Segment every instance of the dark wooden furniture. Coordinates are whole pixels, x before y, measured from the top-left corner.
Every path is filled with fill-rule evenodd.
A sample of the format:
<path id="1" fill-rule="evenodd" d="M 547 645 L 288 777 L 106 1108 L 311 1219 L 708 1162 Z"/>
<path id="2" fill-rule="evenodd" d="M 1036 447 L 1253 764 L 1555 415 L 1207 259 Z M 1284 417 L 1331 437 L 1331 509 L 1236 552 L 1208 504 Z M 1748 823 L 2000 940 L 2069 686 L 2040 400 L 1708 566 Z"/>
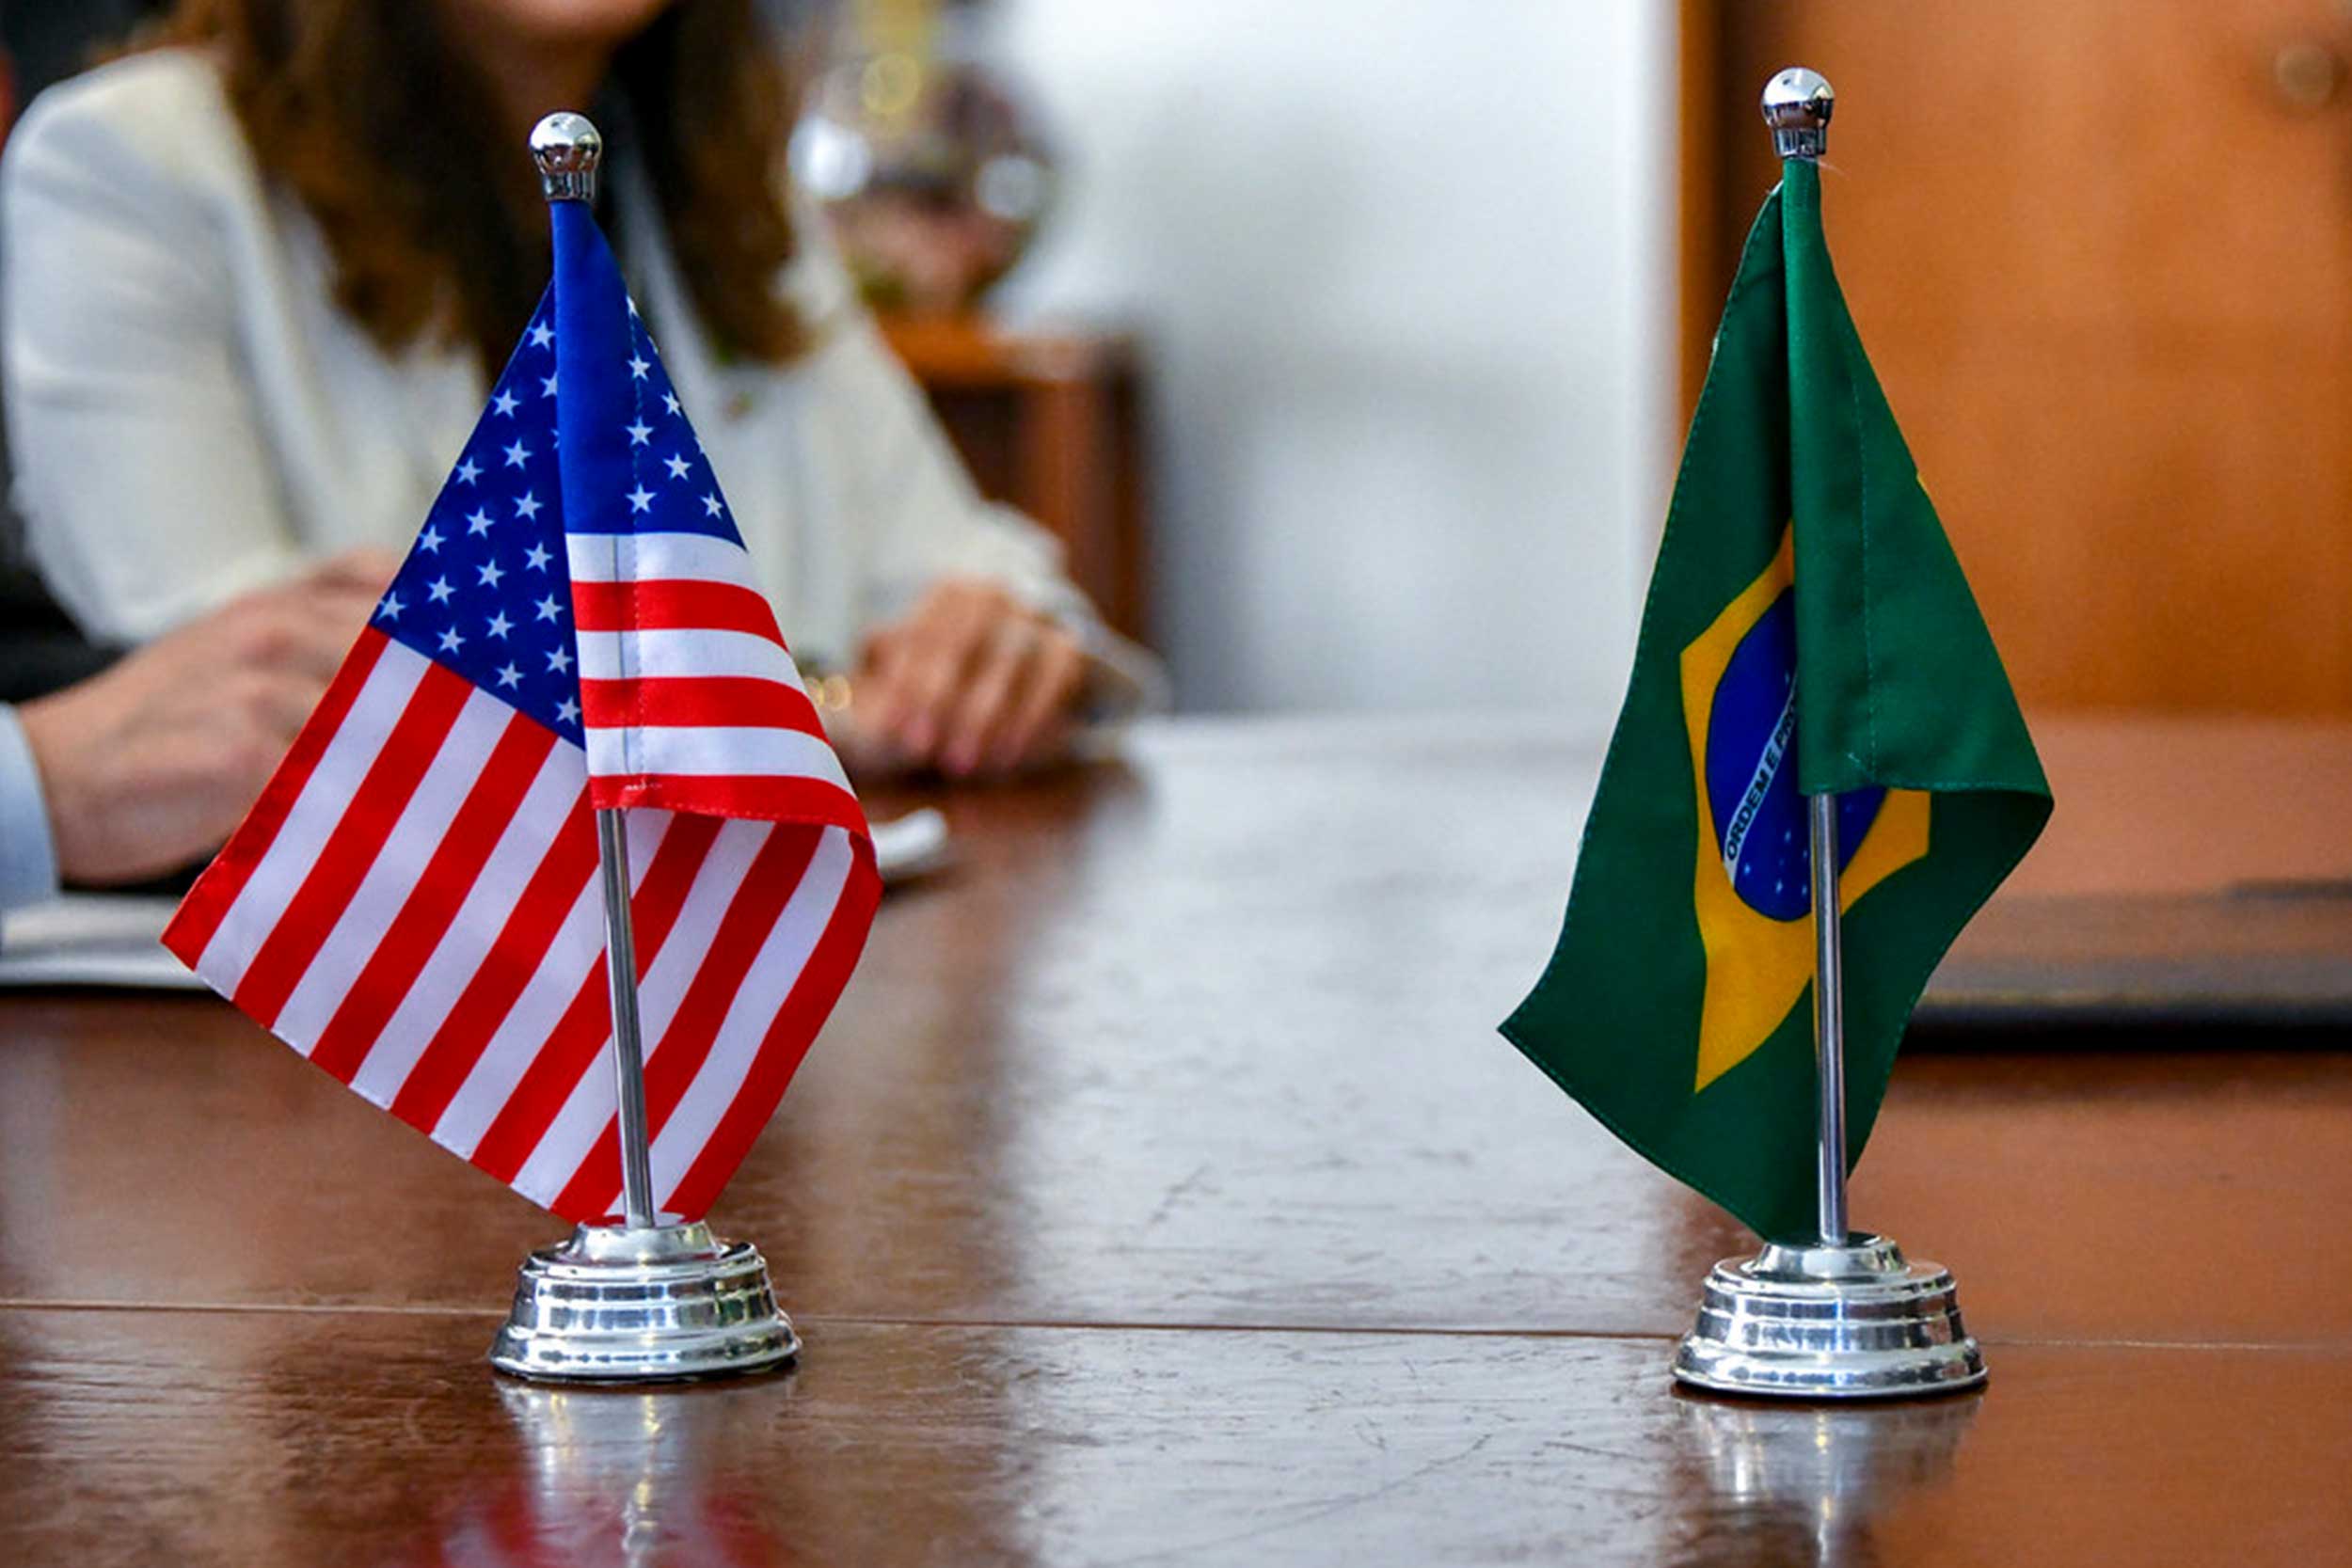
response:
<path id="1" fill-rule="evenodd" d="M 1139 736 L 1129 763 L 948 800 L 961 866 L 885 901 L 867 959 L 806 1069 L 714 1218 L 762 1244 L 808 1342 L 800 1370 L 758 1383 L 642 1393 L 549 1392 L 500 1382 L 480 1361 L 524 1250 L 557 1234 L 548 1218 L 335 1085 L 213 1000 L 0 997 L 0 1561 L 85 1563 L 1469 1563 L 2303 1564 L 2337 1560 L 2352 1532 L 2352 1275 L 2338 1232 L 2352 1199 L 2352 1051 L 2284 1051 L 1915 1053 L 1904 1058 L 1853 1194 L 1858 1218 L 1953 1266 L 1994 1370 L 1981 1397 L 1823 1413 L 1692 1400 L 1670 1391 L 1665 1360 L 1708 1263 L 1747 1244 L 1727 1220 L 1624 1151 L 1492 1033 L 1549 950 L 1597 752 L 1511 726 L 1176 723 Z"/>
<path id="2" fill-rule="evenodd" d="M 2342 437 L 2352 392 L 2352 10 L 2305 0 L 2147 4 L 2137 0 L 1977 0 L 1962 8 L 1794 0 L 1677 0 L 1680 57 L 1681 376 L 1686 411 L 1693 402 L 1741 243 L 1778 170 L 1756 108 L 1764 83 L 1798 63 L 1824 72 L 1838 94 L 1823 192 L 1829 240 L 1860 334 L 2030 714 L 2082 706 L 2352 719 L 2352 530 L 2344 527 L 2352 449 Z"/>
<path id="3" fill-rule="evenodd" d="M 981 490 L 1040 521 L 1062 541 L 1073 580 L 1095 601 L 1110 626 L 1140 641 L 1150 641 L 1148 456 L 1141 421 L 1140 357 L 1136 341 L 1126 335 L 1072 330 L 1045 331 L 1007 328 L 979 318 L 885 317 L 883 336 L 925 390 Z"/>

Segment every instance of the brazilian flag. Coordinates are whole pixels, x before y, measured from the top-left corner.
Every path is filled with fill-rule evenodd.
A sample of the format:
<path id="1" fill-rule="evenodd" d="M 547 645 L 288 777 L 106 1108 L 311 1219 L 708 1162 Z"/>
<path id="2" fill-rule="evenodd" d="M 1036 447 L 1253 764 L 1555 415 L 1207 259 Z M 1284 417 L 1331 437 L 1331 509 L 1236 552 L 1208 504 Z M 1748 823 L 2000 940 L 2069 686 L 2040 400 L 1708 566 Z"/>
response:
<path id="1" fill-rule="evenodd" d="M 1563 935 L 1537 987 L 1502 1027 L 1505 1037 L 1636 1150 L 1772 1240 L 1809 1240 L 1814 1229 L 1817 1096 L 1810 999 L 1814 962 L 1806 794 L 1836 793 L 1845 927 L 1848 1166 L 1866 1145 L 1910 1010 L 1954 937 L 2034 842 L 2052 809 L 2048 786 L 1993 642 L 1858 340 L 1824 245 L 1816 165 L 1791 159 L 1747 240 L 1691 429 L 1640 631 L 1633 673 L 1581 843 Z"/>

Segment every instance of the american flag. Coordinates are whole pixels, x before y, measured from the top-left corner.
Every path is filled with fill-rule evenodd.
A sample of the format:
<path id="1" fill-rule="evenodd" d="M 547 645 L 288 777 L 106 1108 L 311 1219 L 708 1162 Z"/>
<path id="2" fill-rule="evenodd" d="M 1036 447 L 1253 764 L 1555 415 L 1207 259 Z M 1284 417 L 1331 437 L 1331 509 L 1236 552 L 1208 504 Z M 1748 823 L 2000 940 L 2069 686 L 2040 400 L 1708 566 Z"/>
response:
<path id="1" fill-rule="evenodd" d="M 763 1127 L 857 961 L 881 888 L 865 818 L 805 694 L 707 461 L 585 205 L 555 204 L 556 276 L 407 558 L 335 680 L 245 822 L 186 897 L 164 941 L 211 986 L 339 1081 L 558 1214 L 585 1223 L 618 1214 L 621 1181 L 595 809 L 626 807 L 655 1204 L 666 1214 L 701 1217 Z"/>

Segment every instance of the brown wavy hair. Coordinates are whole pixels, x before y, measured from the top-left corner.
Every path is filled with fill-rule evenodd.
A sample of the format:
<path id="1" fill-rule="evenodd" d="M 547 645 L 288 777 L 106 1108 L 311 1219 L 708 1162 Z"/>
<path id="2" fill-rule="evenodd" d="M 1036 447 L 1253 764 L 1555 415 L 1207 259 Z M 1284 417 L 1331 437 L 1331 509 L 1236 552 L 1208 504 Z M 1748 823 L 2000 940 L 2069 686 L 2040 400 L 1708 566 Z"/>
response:
<path id="1" fill-rule="evenodd" d="M 486 374 L 496 372 L 524 327 L 550 272 L 546 210 L 522 150 L 505 146 L 490 84 L 443 32 L 441 8 L 423 0 L 182 0 L 142 45 L 198 45 L 220 62 L 229 100 L 263 174 L 297 197 L 318 225 L 334 263 L 336 299 L 389 352 L 428 337 L 474 349 Z M 752 0 L 680 0 L 617 52 L 606 90 L 626 102 L 636 150 L 658 195 L 669 244 L 703 325 L 723 353 L 773 363 L 802 347 L 802 326 L 777 284 L 796 243 L 778 172 L 794 104 L 790 70 Z"/>

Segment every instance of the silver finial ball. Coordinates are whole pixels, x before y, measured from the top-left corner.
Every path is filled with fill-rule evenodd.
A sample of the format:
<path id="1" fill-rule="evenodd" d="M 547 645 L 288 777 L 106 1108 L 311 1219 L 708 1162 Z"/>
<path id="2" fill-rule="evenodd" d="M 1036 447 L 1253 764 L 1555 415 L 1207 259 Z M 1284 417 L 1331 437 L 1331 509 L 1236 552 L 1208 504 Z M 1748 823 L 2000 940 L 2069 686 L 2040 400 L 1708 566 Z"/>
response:
<path id="1" fill-rule="evenodd" d="M 1772 134 L 1776 154 L 1783 158 L 1819 159 L 1825 151 L 1826 128 L 1834 111 L 1835 94 L 1828 81 L 1816 71 L 1799 66 L 1779 71 L 1768 82 L 1762 96 L 1762 116 Z"/>
<path id="2" fill-rule="evenodd" d="M 567 200 L 593 201 L 604 146 L 601 135 L 586 117 L 567 111 L 549 114 L 538 121 L 530 137 L 531 153 L 541 174 L 545 195 L 549 201 Z"/>

